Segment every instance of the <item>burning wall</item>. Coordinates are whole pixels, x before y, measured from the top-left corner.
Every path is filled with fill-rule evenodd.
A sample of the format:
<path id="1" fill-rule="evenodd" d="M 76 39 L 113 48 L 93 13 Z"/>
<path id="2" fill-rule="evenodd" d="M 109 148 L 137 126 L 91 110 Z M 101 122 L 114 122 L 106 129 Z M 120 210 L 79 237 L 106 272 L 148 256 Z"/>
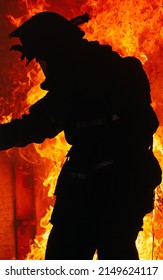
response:
<path id="1" fill-rule="evenodd" d="M 163 17 L 163 8 L 161 0 L 131 1 L 111 1 L 94 0 L 82 1 L 68 0 L 56 1 L 50 0 L 45 1 L 41 0 L 33 1 L 24 0 L 18 1 L 9 0 L 0 3 L 1 17 L 1 29 L 0 33 L 1 39 L 0 51 L 1 67 L 0 75 L 1 91 L 0 97 L 1 107 L 0 122 L 6 122 L 14 118 L 19 118 L 23 113 L 28 112 L 28 107 L 47 93 L 40 90 L 39 85 L 43 77 L 37 66 L 33 64 L 26 69 L 23 63 L 18 63 L 18 55 L 8 51 L 11 43 L 7 36 L 15 27 L 35 13 L 46 10 L 55 11 L 60 13 L 68 18 L 72 18 L 84 12 L 88 12 L 92 19 L 86 24 L 82 26 L 86 33 L 87 40 L 95 40 L 112 45 L 113 49 L 119 52 L 122 56 L 133 55 L 141 60 L 148 75 L 151 86 L 152 104 L 160 120 L 160 126 L 155 136 L 154 146 L 156 155 L 163 167 L 163 114 L 162 110 L 163 98 L 162 92 L 163 86 L 163 64 L 161 60 L 163 53 L 162 45 L 163 39 L 163 31 L 162 27 Z M 1 206 L 1 216 L 0 221 L 2 225 L 0 233 L 0 245 L 2 254 L 0 258 L 33 259 L 43 259 L 49 227 L 48 222 L 54 200 L 51 196 L 59 173 L 64 161 L 64 156 L 69 147 L 61 133 L 56 139 L 46 141 L 40 145 L 30 145 L 22 149 L 14 148 L 6 152 L 2 152 L 0 156 L 1 171 L 1 188 L 7 191 L 2 191 L 0 196 Z M 137 238 L 137 242 L 140 258 L 145 259 L 163 259 L 163 226 L 162 222 L 163 200 L 162 185 L 157 188 L 154 211 L 144 218 L 144 229 Z M 5 212 L 6 206 L 9 211 Z M 4 178 L 5 173 L 8 179 Z M 31 249 L 28 248 L 31 242 Z"/>

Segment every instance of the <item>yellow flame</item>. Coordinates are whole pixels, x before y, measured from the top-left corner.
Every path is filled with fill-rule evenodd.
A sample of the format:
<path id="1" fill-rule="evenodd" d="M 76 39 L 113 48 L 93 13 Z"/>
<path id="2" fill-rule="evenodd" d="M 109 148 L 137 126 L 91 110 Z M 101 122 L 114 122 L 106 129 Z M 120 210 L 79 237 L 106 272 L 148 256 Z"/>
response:
<path id="1" fill-rule="evenodd" d="M 10 114 L 6 116 L 2 116 L 2 118 L 1 123 L 4 124 L 10 122 L 12 119 L 12 113 L 10 113 Z"/>
<path id="2" fill-rule="evenodd" d="M 117 1 L 89 0 L 81 7 L 81 11 L 90 12 L 91 20 L 82 26 L 88 40 L 97 40 L 103 43 L 112 45 L 114 50 L 118 52 L 123 56 L 129 55 L 133 55 L 137 57 L 144 63 L 147 61 L 149 56 L 157 52 L 162 44 L 163 38 L 162 24 L 163 10 L 162 1 L 160 0 L 135 1 Z M 156 189 L 155 207 L 153 211 L 144 217 L 143 231 L 139 233 L 136 243 L 139 253 L 140 259 L 163 259 L 163 240 L 162 236 L 163 226 L 161 222 L 163 217 L 161 201 L 163 197 L 163 189 L 162 184 Z M 50 159 L 54 164 L 53 168 L 43 183 L 46 186 L 50 186 L 49 196 L 52 196 L 56 183 L 57 177 L 64 161 L 64 157 L 69 147 L 65 140 L 62 132 L 58 137 L 52 140 L 47 140 L 42 144 L 34 146 L 40 157 Z M 44 233 L 36 237 L 34 242 L 31 246 L 27 259 L 43 259 L 48 235 L 51 227 L 48 223 L 52 210 L 51 206 L 47 211 L 46 216 L 41 220 L 40 224 L 44 229 Z M 36 13 L 47 9 L 47 3 L 42 0 L 36 1 L 35 6 L 28 1 L 22 0 L 28 10 L 26 16 L 16 19 L 10 15 L 11 22 L 17 26 L 32 15 Z M 42 77 L 39 71 L 38 80 L 34 78 L 33 72 L 28 73 L 29 83 L 35 84 L 28 93 L 27 104 L 31 105 L 47 93 L 40 90 L 39 85 Z M 154 147 L 155 153 L 159 159 L 161 166 L 163 166 L 162 127 L 160 127 L 154 139 Z M 98 258 L 95 255 L 94 259 Z"/>
<path id="3" fill-rule="evenodd" d="M 48 237 L 50 232 L 52 228 L 52 225 L 49 223 L 48 222 L 50 218 L 52 213 L 53 207 L 50 206 L 50 207 L 47 211 L 46 215 L 42 218 L 40 222 L 40 226 L 44 229 L 44 233 L 40 235 L 35 237 L 34 242 L 30 247 L 30 251 L 27 256 L 26 259 L 29 260 L 43 260 L 45 257 L 45 253 Z"/>

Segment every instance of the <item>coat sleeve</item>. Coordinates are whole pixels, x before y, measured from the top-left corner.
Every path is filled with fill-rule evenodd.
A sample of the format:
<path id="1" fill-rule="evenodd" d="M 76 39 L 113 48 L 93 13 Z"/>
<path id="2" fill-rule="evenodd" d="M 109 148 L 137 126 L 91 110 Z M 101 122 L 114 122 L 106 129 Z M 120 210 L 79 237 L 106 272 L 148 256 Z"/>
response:
<path id="1" fill-rule="evenodd" d="M 39 143 L 43 142 L 47 138 L 52 138 L 56 136 L 60 132 L 63 130 L 63 120 L 61 120 L 61 116 L 58 116 L 55 107 L 58 108 L 54 103 L 53 99 L 54 99 L 52 94 L 48 93 L 46 96 L 37 102 L 29 108 L 29 114 L 23 115 L 21 119 L 14 119 L 9 123 L 0 125 L 0 150 L 6 150 L 13 147 L 23 147 L 31 143 Z"/>

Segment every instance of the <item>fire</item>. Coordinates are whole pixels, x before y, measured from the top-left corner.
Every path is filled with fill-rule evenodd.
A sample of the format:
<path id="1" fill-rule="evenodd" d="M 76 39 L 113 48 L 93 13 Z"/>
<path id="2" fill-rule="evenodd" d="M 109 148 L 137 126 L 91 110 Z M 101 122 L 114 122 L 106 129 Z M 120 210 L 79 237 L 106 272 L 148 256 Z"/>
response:
<path id="1" fill-rule="evenodd" d="M 156 156 L 159 160 L 161 166 L 163 167 L 163 129 L 162 125 L 163 121 L 163 117 L 161 107 L 163 100 L 159 92 L 159 87 L 155 75 L 156 72 L 152 58 L 157 61 L 160 53 L 163 39 L 163 33 L 161 28 L 163 19 L 163 9 L 161 0 L 134 1 L 114 1 L 90 0 L 80 2 L 80 11 L 75 1 L 71 1 L 71 14 L 70 18 L 84 12 L 90 13 L 91 20 L 82 26 L 88 40 L 98 40 L 99 42 L 111 45 L 115 51 L 119 52 L 123 56 L 132 55 L 138 57 L 142 62 L 151 82 L 151 86 L 152 104 L 160 120 L 160 126 L 154 138 L 154 149 Z M 48 189 L 47 194 L 47 198 L 37 203 L 38 211 L 43 207 L 48 212 L 42 211 L 45 214 L 41 218 L 40 225 L 36 225 L 36 236 L 25 259 L 43 259 L 45 251 L 47 239 L 51 228 L 49 221 L 55 200 L 53 195 L 59 173 L 64 163 L 65 156 L 70 147 L 66 142 L 62 132 L 54 139 L 47 139 L 41 144 L 34 144 L 30 147 L 25 148 L 20 151 L 20 156 L 32 164 L 38 161 L 42 163 L 41 173 L 36 172 L 42 183 Z M 143 231 L 139 233 L 136 243 L 139 253 L 140 259 L 163 259 L 163 242 L 162 233 L 163 229 L 162 216 L 163 188 L 162 184 L 155 190 L 155 195 L 154 210 L 144 217 Z M 21 101 L 21 108 L 27 112 L 29 106 L 44 96 L 46 92 L 41 90 L 39 86 L 40 82 L 44 79 L 43 75 L 37 65 L 33 67 L 29 67 L 30 71 L 26 72 L 28 93 L 25 100 Z M 44 0 L 37 0 L 34 5 L 31 1 L 20 0 L 25 10 L 25 15 L 17 18 L 11 15 L 8 17 L 10 21 L 14 26 L 18 26 L 24 21 L 36 13 L 47 10 L 56 11 L 66 15 L 66 9 L 59 2 L 55 4 L 50 1 L 48 5 Z M 15 113 L 10 113 L 3 116 L 1 122 L 8 122 L 13 118 Z M 66 4 L 68 5 L 70 1 L 66 0 Z M 16 93 L 13 94 L 15 100 Z M 31 155 L 32 148 L 33 158 Z"/>
<path id="2" fill-rule="evenodd" d="M 47 211 L 46 215 L 42 218 L 40 222 L 40 226 L 44 229 L 45 229 L 44 233 L 35 237 L 34 242 L 31 246 L 30 248 L 30 252 L 28 254 L 26 258 L 28 260 L 40 260 L 44 259 L 44 255 L 46 248 L 47 240 L 50 232 L 52 228 L 52 225 L 49 223 L 46 222 L 49 221 L 52 213 L 53 207 L 50 206 L 50 207 Z"/>
<path id="3" fill-rule="evenodd" d="M 152 0 L 142 1 L 139 3 L 136 1 L 105 1 L 105 5 L 102 0 L 88 0 L 85 5 L 81 8 L 88 11 L 92 17 L 92 21 L 85 25 L 84 29 L 87 33 L 87 37 L 91 40 L 98 39 L 102 43 L 106 43 L 111 45 L 118 52 L 123 56 L 133 55 L 139 58 L 143 61 L 146 61 L 146 57 L 149 52 L 152 53 L 156 52 L 161 44 L 163 38 L 163 34 L 158 33 L 154 32 L 161 27 L 163 9 L 160 0 Z M 153 47 L 157 43 L 154 49 Z"/>
<path id="4" fill-rule="evenodd" d="M 6 116 L 2 116 L 2 118 L 1 123 L 4 124 L 10 122 L 12 119 L 12 113 L 10 113 L 10 114 Z"/>
<path id="5" fill-rule="evenodd" d="M 156 53 L 160 51 L 161 45 L 163 41 L 163 34 L 156 31 L 161 29 L 163 17 L 163 8 L 160 1 L 141 1 L 138 5 L 137 1 L 108 1 L 104 4 L 102 0 L 88 0 L 84 6 L 83 4 L 82 10 L 88 10 L 93 19 L 83 26 L 83 28 L 86 33 L 86 38 L 89 40 L 97 40 L 102 43 L 111 45 L 115 51 L 119 52 L 123 56 L 135 56 L 139 58 L 144 65 L 144 67 L 149 76 L 150 81 L 152 82 L 151 68 L 151 64 L 148 64 L 148 60 L 152 58 Z M 154 210 L 144 217 L 143 232 L 140 232 L 136 241 L 140 259 L 163 259 L 163 243 L 162 234 L 163 226 L 161 222 L 162 218 L 162 208 L 163 188 L 162 183 L 155 191 L 155 195 Z M 159 95 L 158 88 L 151 92 L 153 104 L 152 104 L 159 117 L 161 124 L 154 138 L 154 151 L 162 168 L 163 168 L 162 154 L 163 150 L 162 145 L 163 145 L 162 132 L 162 110 L 161 105 L 163 101 Z"/>

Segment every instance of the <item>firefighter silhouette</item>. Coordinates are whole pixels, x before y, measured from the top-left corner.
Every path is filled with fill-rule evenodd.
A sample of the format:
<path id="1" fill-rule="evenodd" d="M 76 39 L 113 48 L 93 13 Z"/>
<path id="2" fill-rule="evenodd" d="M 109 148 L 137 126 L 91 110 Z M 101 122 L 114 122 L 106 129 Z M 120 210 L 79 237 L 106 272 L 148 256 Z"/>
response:
<path id="1" fill-rule="evenodd" d="M 23 115 L 21 119 L 14 119 L 9 123 L 0 125 L 0 149 L 4 150 L 13 147 L 22 147 L 33 142 L 40 143 L 46 138 L 55 137 L 59 132 L 64 131 L 67 142 L 72 145 L 63 168 L 59 176 L 55 193 L 56 201 L 50 222 L 54 225 L 49 237 L 45 258 L 54 260 L 59 259 L 71 260 L 92 259 L 96 248 L 98 253 L 98 259 L 127 260 L 139 259 L 135 244 L 136 236 L 141 229 L 143 216 L 153 209 L 153 190 L 161 181 L 161 171 L 158 163 L 152 152 L 153 135 L 159 124 L 157 117 L 151 106 L 150 87 L 148 79 L 140 61 L 134 57 L 122 57 L 108 45 L 103 45 L 96 41 L 89 41 L 84 38 L 84 32 L 79 28 L 80 24 L 89 21 L 88 13 L 70 20 L 54 12 L 45 12 L 36 14 L 11 33 L 10 37 L 18 37 L 21 44 L 15 45 L 10 49 L 21 52 L 21 60 L 26 59 L 28 65 L 33 58 L 41 65 L 46 77 L 45 81 L 41 84 L 41 88 L 48 90 L 47 95 L 29 108 L 29 114 Z"/>

